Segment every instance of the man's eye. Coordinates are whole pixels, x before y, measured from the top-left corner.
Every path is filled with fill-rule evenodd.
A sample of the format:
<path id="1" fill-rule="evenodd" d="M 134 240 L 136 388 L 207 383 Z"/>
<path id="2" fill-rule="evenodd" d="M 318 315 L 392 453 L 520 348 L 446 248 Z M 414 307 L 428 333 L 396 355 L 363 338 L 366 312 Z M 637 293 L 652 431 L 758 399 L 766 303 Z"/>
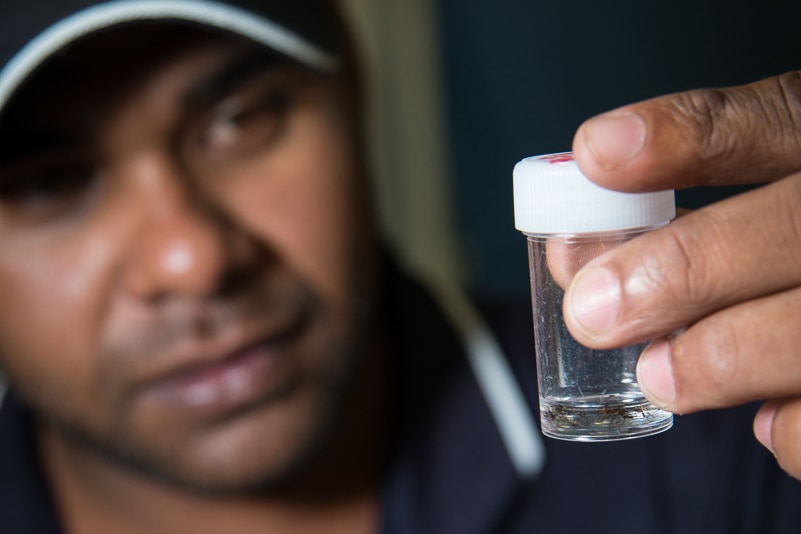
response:
<path id="1" fill-rule="evenodd" d="M 253 150 L 263 148 L 279 136 L 283 127 L 286 108 L 288 107 L 288 96 L 283 92 L 277 91 L 257 96 L 233 97 L 221 103 L 203 133 L 202 140 L 203 150 L 209 156 L 215 159 L 244 155 Z"/>
<path id="2" fill-rule="evenodd" d="M 55 167 L 29 172 L 14 173 L 13 177 L 3 177 L 0 170 L 0 209 L 18 216 L 33 218 L 41 218 L 62 215 L 75 209 L 85 198 L 95 179 L 97 171 L 89 166 L 73 165 L 74 166 Z"/>

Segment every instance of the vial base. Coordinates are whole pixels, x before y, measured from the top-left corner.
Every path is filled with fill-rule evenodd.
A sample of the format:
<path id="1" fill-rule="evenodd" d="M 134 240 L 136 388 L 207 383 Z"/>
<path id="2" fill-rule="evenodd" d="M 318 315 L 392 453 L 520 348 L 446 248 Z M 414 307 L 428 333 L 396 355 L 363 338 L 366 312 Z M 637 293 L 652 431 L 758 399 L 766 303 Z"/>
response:
<path id="1" fill-rule="evenodd" d="M 540 398 L 541 425 L 543 434 L 553 438 L 574 441 L 614 441 L 649 436 L 668 430 L 673 425 L 673 414 L 660 409 L 640 396 L 605 395 L 603 396 L 570 398 L 566 399 Z"/>

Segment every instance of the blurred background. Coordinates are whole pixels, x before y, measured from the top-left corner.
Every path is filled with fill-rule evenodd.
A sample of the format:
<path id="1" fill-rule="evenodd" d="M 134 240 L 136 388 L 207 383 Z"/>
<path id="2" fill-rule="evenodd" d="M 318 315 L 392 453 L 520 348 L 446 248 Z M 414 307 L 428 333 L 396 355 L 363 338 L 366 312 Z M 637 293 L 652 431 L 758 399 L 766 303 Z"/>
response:
<path id="1" fill-rule="evenodd" d="M 411 264 L 439 276 L 456 279 L 478 293 L 525 295 L 529 289 L 525 240 L 513 227 L 511 174 L 514 163 L 526 156 L 570 149 L 574 129 L 586 118 L 626 103 L 691 88 L 734 85 L 801 68 L 801 41 L 798 37 L 801 1 L 749 1 L 675 0 L 670 2 L 487 0 L 345 0 L 362 44 L 369 82 L 373 160 L 384 227 L 391 240 Z M 700 189 L 677 192 L 678 205 L 694 208 L 739 191 L 732 188 Z"/>

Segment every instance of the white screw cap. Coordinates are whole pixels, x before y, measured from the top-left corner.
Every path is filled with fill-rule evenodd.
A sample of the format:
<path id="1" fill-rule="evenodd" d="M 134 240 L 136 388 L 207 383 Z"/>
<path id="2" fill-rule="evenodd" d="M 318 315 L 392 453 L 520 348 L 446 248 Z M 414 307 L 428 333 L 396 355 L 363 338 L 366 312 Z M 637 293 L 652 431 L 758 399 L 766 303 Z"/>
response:
<path id="1" fill-rule="evenodd" d="M 666 223 L 675 217 L 675 203 L 673 190 L 644 193 L 626 193 L 609 190 L 594 184 L 581 173 L 570 151 L 526 158 L 516 164 L 513 173 L 515 228 L 527 234 L 570 234 L 619 230 L 652 226 Z"/>

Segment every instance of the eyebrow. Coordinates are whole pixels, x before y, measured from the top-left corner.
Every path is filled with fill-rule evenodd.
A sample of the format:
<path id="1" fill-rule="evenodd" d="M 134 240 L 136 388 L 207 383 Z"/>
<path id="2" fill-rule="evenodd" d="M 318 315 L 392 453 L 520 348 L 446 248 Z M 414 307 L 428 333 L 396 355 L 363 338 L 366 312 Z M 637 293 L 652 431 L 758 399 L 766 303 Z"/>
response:
<path id="1" fill-rule="evenodd" d="M 210 105 L 218 101 L 239 86 L 255 77 L 276 69 L 287 61 L 261 51 L 252 50 L 237 56 L 210 75 L 198 82 L 182 96 L 182 105 L 190 109 Z M 83 146 L 91 140 L 88 132 L 33 129 L 25 132 L 3 133 L 4 128 L 0 128 L 0 169 L 39 157 L 46 153 L 60 152 Z M 4 121 L 0 121 L 2 127 Z"/>
<path id="2" fill-rule="evenodd" d="M 225 96 L 240 85 L 257 76 L 262 75 L 277 68 L 286 62 L 275 56 L 260 52 L 250 52 L 236 58 L 211 75 L 194 86 L 185 94 L 182 100 L 183 105 L 190 108 L 212 104 Z"/>

